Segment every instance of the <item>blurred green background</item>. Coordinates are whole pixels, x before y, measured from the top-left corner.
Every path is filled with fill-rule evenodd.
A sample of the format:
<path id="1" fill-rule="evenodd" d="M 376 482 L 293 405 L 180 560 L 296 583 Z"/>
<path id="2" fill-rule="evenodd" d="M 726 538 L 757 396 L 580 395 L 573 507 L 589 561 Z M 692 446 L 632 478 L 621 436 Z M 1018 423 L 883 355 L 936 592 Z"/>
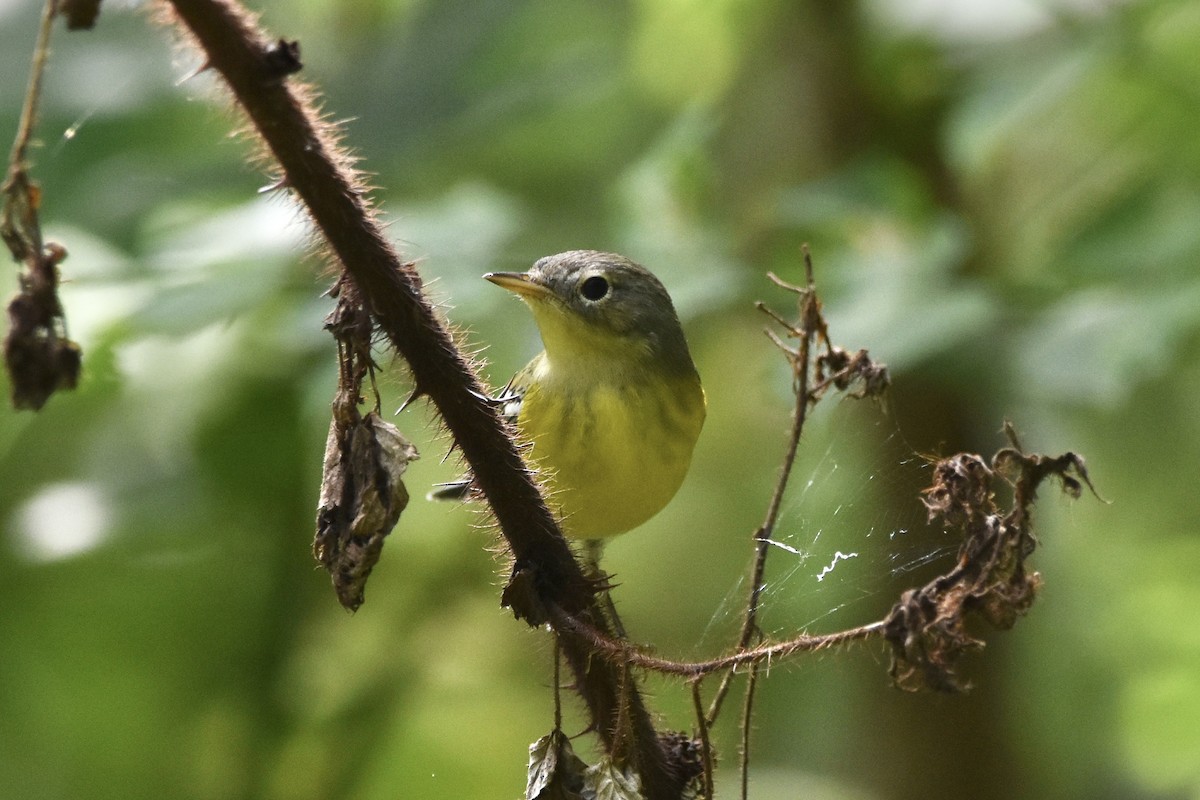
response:
<path id="1" fill-rule="evenodd" d="M 913 453 L 992 452 L 1009 417 L 1034 451 L 1084 453 L 1106 504 L 1045 491 L 1037 510 L 1045 588 L 1031 615 L 962 665 L 975 689 L 964 696 L 905 695 L 889 687 L 880 645 L 777 663 L 761 689 L 754 735 L 753 798 L 1200 798 L 1200 492 L 1200 2 L 1181 0 L 921 0 L 556 0 L 268 2 L 258 5 L 272 34 L 300 40 L 305 69 L 371 174 L 393 235 L 472 347 L 486 346 L 487 376 L 501 385 L 538 347 L 525 309 L 478 276 L 580 246 L 621 251 L 654 268 L 675 295 L 710 396 L 710 418 L 686 487 L 666 512 L 607 552 L 628 629 L 663 654 L 697 659 L 721 652 L 733 638 L 750 550 L 780 459 L 791 401 L 788 368 L 764 337 L 755 299 L 791 310 L 763 273 L 800 280 L 799 245 L 810 241 L 835 341 L 889 363 L 895 386 L 886 406 L 828 401 L 807 431 L 779 538 L 800 553 L 772 550 L 764 624 L 777 637 L 868 622 L 953 559 L 950 537 L 924 527 L 916 495 L 929 470 Z M 395 418 L 424 454 L 408 473 L 413 499 L 355 616 L 344 613 L 309 555 L 335 350 L 320 325 L 330 306 L 303 216 L 245 159 L 252 147 L 228 132 L 239 124 L 209 77 L 180 81 L 199 61 L 128 3 L 108 2 L 94 33 L 56 32 L 36 161 L 49 237 L 67 246 L 63 293 L 72 336 L 85 348 L 85 379 L 38 414 L 0 411 L 0 796 L 14 798 L 334 798 L 518 798 L 524 790 L 526 747 L 552 725 L 550 640 L 498 607 L 504 567 L 481 515 L 419 497 L 458 469 L 428 408 L 419 404 Z M 0 1 L 0 132 L 12 136 L 27 73 L 38 3 Z M 666 727 L 690 728 L 687 691 L 652 677 L 646 688 Z M 717 728 L 721 796 L 735 796 L 737 700 Z M 384 406 L 394 411 L 409 390 L 402 367 L 385 355 Z M 570 703 L 569 733 L 585 725 Z"/>

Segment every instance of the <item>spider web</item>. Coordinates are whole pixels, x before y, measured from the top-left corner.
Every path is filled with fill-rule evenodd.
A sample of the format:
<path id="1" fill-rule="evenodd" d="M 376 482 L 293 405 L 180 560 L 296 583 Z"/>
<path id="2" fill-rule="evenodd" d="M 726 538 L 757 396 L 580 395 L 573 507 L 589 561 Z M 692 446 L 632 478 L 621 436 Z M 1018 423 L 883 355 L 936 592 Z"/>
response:
<path id="1" fill-rule="evenodd" d="M 779 641 L 801 632 L 824 633 L 881 619 L 905 589 L 919 585 L 949 564 L 956 554 L 959 542 L 928 524 L 919 493 L 929 483 L 931 466 L 907 441 L 892 415 L 881 405 L 867 401 L 833 401 L 818 407 L 805 430 L 776 526 L 770 537 L 758 621 L 766 636 Z M 710 619 L 698 648 L 706 649 L 735 635 L 745 614 L 752 547 L 746 543 L 747 565 Z M 764 513 L 771 488 L 764 486 Z"/>

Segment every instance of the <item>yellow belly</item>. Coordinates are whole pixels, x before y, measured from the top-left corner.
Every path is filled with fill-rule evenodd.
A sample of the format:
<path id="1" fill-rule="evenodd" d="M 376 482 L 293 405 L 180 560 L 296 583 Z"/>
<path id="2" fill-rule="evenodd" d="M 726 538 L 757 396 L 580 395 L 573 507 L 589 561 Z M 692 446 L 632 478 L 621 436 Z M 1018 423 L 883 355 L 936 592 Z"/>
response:
<path id="1" fill-rule="evenodd" d="M 636 383 L 592 382 L 585 391 L 563 390 L 545 373 L 525 392 L 517 422 L 523 437 L 532 444 L 530 454 L 550 492 L 550 502 L 560 511 L 564 533 L 572 538 L 589 539 L 611 537 L 635 528 L 659 512 L 675 495 L 686 474 L 705 415 L 705 397 L 696 376 Z"/>

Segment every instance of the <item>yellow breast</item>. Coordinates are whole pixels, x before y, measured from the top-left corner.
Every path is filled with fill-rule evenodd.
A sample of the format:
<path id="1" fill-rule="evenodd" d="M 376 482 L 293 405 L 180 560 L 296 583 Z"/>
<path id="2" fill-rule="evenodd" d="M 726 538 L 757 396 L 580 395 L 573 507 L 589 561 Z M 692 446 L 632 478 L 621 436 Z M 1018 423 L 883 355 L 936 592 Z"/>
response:
<path id="1" fill-rule="evenodd" d="M 565 534 L 573 538 L 591 539 L 615 536 L 640 525 L 661 510 L 677 492 L 690 465 L 692 453 L 705 418 L 705 398 L 697 375 L 634 378 L 628 375 L 585 372 L 569 375 L 554 371 L 543 358 L 532 363 L 517 422 L 523 437 L 532 444 L 530 455 L 550 491 L 550 502 L 559 509 Z"/>

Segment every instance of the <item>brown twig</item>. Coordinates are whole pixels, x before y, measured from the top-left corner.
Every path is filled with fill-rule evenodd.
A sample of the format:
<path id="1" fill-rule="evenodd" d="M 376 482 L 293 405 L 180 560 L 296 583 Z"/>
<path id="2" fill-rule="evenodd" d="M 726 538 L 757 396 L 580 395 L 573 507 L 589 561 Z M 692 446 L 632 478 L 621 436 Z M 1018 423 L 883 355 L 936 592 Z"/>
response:
<path id="1" fill-rule="evenodd" d="M 42 93 L 41 87 L 46 65 L 49 55 L 49 41 L 56 12 L 55 0 L 46 0 L 39 23 L 38 34 L 33 55 L 30 77 L 23 103 L 16 137 L 10 153 L 9 169 L 21 169 L 27 162 L 29 149 L 37 122 L 39 105 Z"/>
<path id="2" fill-rule="evenodd" d="M 777 521 L 791 475 L 809 407 L 808 390 L 808 354 L 810 339 L 806 336 L 800 340 L 800 348 L 804 349 L 803 362 L 792 360 L 795 404 L 792 410 L 792 428 L 787 440 L 787 448 L 767 509 L 767 515 L 754 534 L 755 552 L 750 572 L 750 595 L 742 621 L 742 630 L 738 635 L 738 649 L 749 648 L 751 640 L 762 637 L 758 624 L 758 610 L 763 590 L 763 573 L 767 568 L 767 548 Z M 727 672 L 721 679 L 708 709 L 708 724 L 715 723 L 733 680 L 733 672 Z M 804 251 L 805 265 L 809 272 L 809 288 L 812 284 L 812 264 L 807 247 Z M 786 321 L 758 302 L 759 307 L 781 324 L 787 325 Z M 786 345 L 775 338 L 775 343 L 786 349 Z M 797 363 L 804 363 L 804 368 L 797 372 Z"/>
<path id="3" fill-rule="evenodd" d="M 791 429 L 785 454 L 763 523 L 754 533 L 755 550 L 749 595 L 738 642 L 739 653 L 760 652 L 763 648 L 747 650 L 753 640 L 762 641 L 762 634 L 758 621 L 767 555 L 794 465 L 809 409 L 832 387 L 856 397 L 877 396 L 885 390 L 889 382 L 886 366 L 871 361 L 865 349 L 852 355 L 831 344 L 816 289 L 811 254 L 806 244 L 802 249 L 805 272 L 805 286 L 794 286 L 768 273 L 773 283 L 797 296 L 799 321 L 792 323 L 760 302 L 757 307 L 783 328 L 787 336 L 799 342 L 794 348 L 769 329 L 765 333 L 784 354 L 792 367 L 794 403 Z M 740 724 L 741 740 L 739 765 L 743 800 L 747 799 L 752 714 L 760 666 L 768 656 L 750 659 Z M 735 670 L 731 667 L 723 676 L 712 701 L 707 719 L 709 724 L 715 723 L 734 676 Z M 839 641 L 835 633 L 828 639 L 818 636 L 816 641 L 803 636 L 786 643 L 780 654 L 796 652 L 789 645 L 802 649 L 826 647 L 826 641 Z M 857 629 L 857 635 L 874 635 L 883 629 L 880 622 Z M 814 345 L 823 346 L 822 354 L 813 358 Z"/>
<path id="4" fill-rule="evenodd" d="M 748 800 L 749 794 L 750 736 L 753 709 L 758 677 L 758 662 L 751 664 L 747 678 L 747 686 L 744 695 L 740 726 L 739 766 L 740 794 L 741 800 Z"/>
<path id="5" fill-rule="evenodd" d="M 286 77 L 300 67 L 297 44 L 269 41 L 246 11 L 231 0 L 171 0 L 175 12 L 204 52 L 206 64 L 220 73 L 282 169 L 286 184 L 304 203 L 336 259 L 358 287 L 380 329 L 408 365 L 418 393 L 428 396 L 440 413 L 491 506 L 514 559 L 513 572 L 502 600 L 517 616 L 536 626 L 546 620 L 547 603 L 566 609 L 602 631 L 607 626 L 594 598 L 593 585 L 583 576 L 497 410 L 486 399 L 487 391 L 424 295 L 416 267 L 401 260 L 376 221 L 363 184 L 350 159 L 337 145 L 337 131 L 318 117 L 310 91 L 290 83 Z M 563 654 L 575 677 L 575 687 L 587 704 L 602 743 L 610 752 L 622 730 L 629 736 L 626 761 L 641 777 L 643 789 L 650 798 L 678 798 L 686 779 L 685 770 L 670 763 L 638 691 L 622 684 L 622 669 L 605 660 L 593 658 L 586 641 L 571 631 L 560 632 Z M 623 715 L 629 724 L 617 727 Z"/>
<path id="6" fill-rule="evenodd" d="M 703 800 L 712 800 L 714 788 L 714 762 L 709 734 L 709 726 L 707 722 L 701 692 L 701 679 L 695 679 L 690 682 L 693 709 L 696 720 L 697 731 L 701 746 L 701 755 L 703 767 L 701 788 Z"/>
<path id="7" fill-rule="evenodd" d="M 3 209 L 0 215 L 0 234 L 15 260 L 25 265 L 19 277 L 19 292 L 8 305 L 9 329 L 4 341 L 4 360 L 10 376 L 12 401 L 15 408 L 39 410 L 56 390 L 76 388 L 81 368 L 81 351 L 67 335 L 65 315 L 58 295 L 59 265 L 66 257 L 66 250 L 59 244 L 44 241 L 40 225 L 41 191 L 28 174 L 29 152 L 37 122 L 43 76 L 49 53 L 49 41 L 56 10 L 55 0 L 46 0 L 33 55 L 30 77 L 3 185 Z"/>
<path id="8" fill-rule="evenodd" d="M 762 645 L 747 649 L 738 649 L 731 654 L 704 661 L 679 661 L 652 655 L 643 647 L 618 638 L 559 608 L 551 607 L 551 621 L 557 631 L 570 630 L 585 639 L 595 655 L 616 664 L 624 664 L 660 674 L 677 676 L 690 680 L 756 663 L 770 663 L 803 652 L 814 652 L 883 635 L 883 622 L 879 621 L 830 634 L 818 635 L 801 634 L 786 641 Z"/>
<path id="9" fill-rule="evenodd" d="M 771 274 L 772 281 L 798 294 L 802 320 L 800 328 L 788 323 L 761 303 L 757 306 L 799 338 L 798 349 L 794 351 L 768 331 L 774 342 L 788 355 L 793 371 L 795 405 L 793 409 L 791 429 L 785 454 L 763 523 L 754 533 L 755 551 L 751 575 L 750 592 L 737 645 L 739 649 L 746 649 L 754 639 L 761 639 L 758 618 L 767 554 L 794 464 L 811 400 L 809 391 L 810 351 L 815 338 L 827 335 L 820 313 L 820 305 L 816 295 L 811 255 L 806 245 L 803 252 L 806 275 L 806 287 L 801 289 L 787 285 Z M 729 672 L 722 679 L 711 703 L 707 719 L 710 725 L 715 723 L 733 678 L 733 672 Z"/>

